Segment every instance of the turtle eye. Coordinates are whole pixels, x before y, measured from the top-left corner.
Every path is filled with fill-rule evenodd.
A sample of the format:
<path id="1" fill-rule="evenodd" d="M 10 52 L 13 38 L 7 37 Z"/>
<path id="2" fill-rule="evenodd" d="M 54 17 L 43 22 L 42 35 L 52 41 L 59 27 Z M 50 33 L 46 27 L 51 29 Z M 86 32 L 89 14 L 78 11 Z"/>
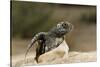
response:
<path id="1" fill-rule="evenodd" d="M 64 23 L 64 27 L 65 26 L 68 24 Z"/>

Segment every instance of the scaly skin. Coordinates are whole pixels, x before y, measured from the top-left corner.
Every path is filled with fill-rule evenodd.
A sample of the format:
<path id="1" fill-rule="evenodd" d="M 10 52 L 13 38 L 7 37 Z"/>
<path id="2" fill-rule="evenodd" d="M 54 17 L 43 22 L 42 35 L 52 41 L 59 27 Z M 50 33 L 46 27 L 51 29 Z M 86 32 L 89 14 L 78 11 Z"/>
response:
<path id="1" fill-rule="evenodd" d="M 26 57 L 26 56 L 29 50 L 34 44 L 36 42 L 38 42 L 38 46 L 36 48 L 36 55 L 35 59 L 37 62 L 38 64 L 38 59 L 40 55 L 52 50 L 53 49 L 57 48 L 63 41 L 64 39 L 64 35 L 65 35 L 70 32 L 73 28 L 73 25 L 71 23 L 67 22 L 61 22 L 57 24 L 58 25 L 54 27 L 48 32 L 41 32 L 35 35 L 32 40 L 31 43 L 30 43 L 25 55 L 25 59 Z"/>

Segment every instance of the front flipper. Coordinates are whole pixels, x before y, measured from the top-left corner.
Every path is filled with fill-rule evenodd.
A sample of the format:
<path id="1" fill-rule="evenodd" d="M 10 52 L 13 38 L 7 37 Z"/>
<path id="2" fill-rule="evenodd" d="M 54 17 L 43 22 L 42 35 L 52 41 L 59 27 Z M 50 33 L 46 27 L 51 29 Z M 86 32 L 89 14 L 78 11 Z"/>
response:
<path id="1" fill-rule="evenodd" d="M 46 33 L 45 32 L 41 32 L 37 34 L 36 34 L 31 41 L 31 43 L 29 44 L 25 54 L 25 59 L 23 60 L 26 60 L 26 57 L 30 49 L 34 44 L 35 42 L 41 40 L 44 36 Z"/>

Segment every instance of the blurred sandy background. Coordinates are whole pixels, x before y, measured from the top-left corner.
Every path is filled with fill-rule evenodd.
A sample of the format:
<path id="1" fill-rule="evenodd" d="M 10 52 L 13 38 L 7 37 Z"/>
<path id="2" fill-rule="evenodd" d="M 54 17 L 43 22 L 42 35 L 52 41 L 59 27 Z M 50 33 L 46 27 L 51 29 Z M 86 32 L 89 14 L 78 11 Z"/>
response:
<path id="1" fill-rule="evenodd" d="M 17 63 L 15 62 L 20 61 L 17 59 L 22 59 L 25 53 L 26 49 L 32 38 L 36 33 L 43 31 L 47 32 L 48 31 L 59 22 L 64 21 L 68 21 L 74 25 L 74 30 L 68 34 L 66 36 L 66 42 L 68 43 L 70 50 L 70 52 L 74 51 L 79 52 L 91 52 L 96 53 L 96 8 L 95 6 L 91 6 L 85 5 L 87 6 L 77 5 L 64 4 L 44 3 L 31 2 L 17 1 L 12 1 L 12 6 L 11 4 L 12 10 L 12 17 L 11 15 L 12 20 L 11 22 L 12 26 L 11 31 L 12 29 L 12 42 L 11 49 L 12 55 L 11 53 L 12 60 L 12 64 Z M 29 52 L 34 54 L 34 46 Z M 95 56 L 94 56 L 95 58 L 97 57 Z"/>

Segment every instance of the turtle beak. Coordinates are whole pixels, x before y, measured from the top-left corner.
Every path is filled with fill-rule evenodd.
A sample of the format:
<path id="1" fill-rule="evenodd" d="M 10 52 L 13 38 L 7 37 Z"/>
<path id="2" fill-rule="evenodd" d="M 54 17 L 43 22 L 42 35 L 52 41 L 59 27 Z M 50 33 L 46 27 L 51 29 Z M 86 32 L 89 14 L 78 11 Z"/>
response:
<path id="1" fill-rule="evenodd" d="M 65 23 L 69 26 L 67 28 L 68 32 L 72 31 L 73 29 L 73 25 L 71 23 L 67 22 Z"/>
<path id="2" fill-rule="evenodd" d="M 72 31 L 74 27 L 73 26 L 70 22 L 69 26 L 69 30 Z"/>

